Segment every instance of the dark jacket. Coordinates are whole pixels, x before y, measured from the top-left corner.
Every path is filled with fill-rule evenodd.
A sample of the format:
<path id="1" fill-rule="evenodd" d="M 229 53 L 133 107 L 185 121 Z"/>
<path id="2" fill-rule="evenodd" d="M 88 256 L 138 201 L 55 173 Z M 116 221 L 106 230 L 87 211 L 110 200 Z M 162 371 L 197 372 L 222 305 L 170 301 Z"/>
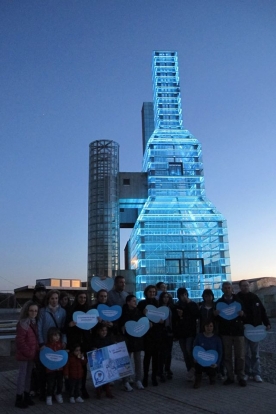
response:
<path id="1" fill-rule="evenodd" d="M 218 324 L 218 331 L 220 335 L 229 336 L 243 336 L 244 334 L 244 330 L 243 319 L 244 318 L 239 316 L 234 319 L 230 320 L 225 319 L 219 315 L 215 318 Z M 224 294 L 215 304 L 216 309 L 219 302 L 223 302 L 229 304 L 230 304 L 236 301 L 237 302 L 241 303 L 242 309 L 243 311 L 243 305 L 241 301 L 237 296 L 238 295 L 233 294 L 231 299 L 232 300 L 228 301 L 224 298 Z"/>
<path id="2" fill-rule="evenodd" d="M 244 324 L 250 324 L 256 326 L 264 324 L 266 326 L 271 325 L 269 320 L 265 309 L 261 301 L 256 294 L 250 292 L 246 293 L 238 292 L 237 297 L 242 301 L 244 308 Z"/>
<path id="3" fill-rule="evenodd" d="M 209 321 L 210 320 L 213 322 L 214 326 L 214 333 L 218 332 L 217 331 L 215 317 L 213 311 L 214 313 L 215 308 L 215 304 L 213 301 L 212 306 L 212 307 L 208 309 L 208 308 L 205 307 L 204 302 L 200 302 L 202 303 L 199 303 L 199 331 L 202 332 L 204 331 L 204 324 L 207 320 Z"/>
<path id="4" fill-rule="evenodd" d="M 145 350 L 155 350 L 160 348 L 161 343 L 163 336 L 164 324 L 160 323 L 158 323 L 150 322 L 151 326 L 151 327 L 145 335 L 144 338 L 144 342 Z M 143 316 L 147 316 L 143 313 L 147 305 L 154 305 L 157 309 L 159 305 L 157 300 L 154 298 L 152 299 L 146 299 L 142 300 L 138 303 L 137 308 L 139 309 Z"/>
<path id="5" fill-rule="evenodd" d="M 81 347 L 82 352 L 87 352 L 91 350 L 92 330 L 87 330 L 81 329 L 76 326 L 70 327 L 69 324 L 73 319 L 73 313 L 77 311 L 81 311 L 85 313 L 89 310 L 88 304 L 81 305 L 77 303 L 77 304 L 71 306 L 71 307 L 67 314 L 66 323 L 67 343 L 67 347 L 70 348 L 78 343 Z"/>
<path id="6" fill-rule="evenodd" d="M 176 339 L 180 339 L 192 337 L 196 337 L 197 322 L 198 317 L 199 319 L 199 308 L 195 302 L 191 301 L 189 303 L 183 302 L 179 300 L 173 307 L 173 334 Z M 182 310 L 183 314 L 181 317 L 179 316 L 177 310 Z"/>
<path id="7" fill-rule="evenodd" d="M 133 321 L 137 322 L 140 318 L 144 317 L 144 316 L 141 311 L 137 308 L 133 309 L 129 309 L 128 305 L 126 304 L 125 304 L 122 309 L 122 315 L 119 321 L 120 327 L 123 328 L 128 321 Z M 125 336 L 125 341 L 127 346 L 128 352 L 136 352 L 144 350 L 144 342 L 143 337 L 134 337 L 130 335 L 125 331 L 124 338 Z"/>

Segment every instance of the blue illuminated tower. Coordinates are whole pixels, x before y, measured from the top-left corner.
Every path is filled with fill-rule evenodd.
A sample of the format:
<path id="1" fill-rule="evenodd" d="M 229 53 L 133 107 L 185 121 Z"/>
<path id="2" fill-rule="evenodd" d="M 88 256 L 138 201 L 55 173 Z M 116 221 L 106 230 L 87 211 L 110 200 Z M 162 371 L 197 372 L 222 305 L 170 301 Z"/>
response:
<path id="1" fill-rule="evenodd" d="M 201 144 L 190 132 L 183 127 L 177 53 L 170 51 L 155 51 L 153 55 L 152 71 L 154 107 L 153 113 L 151 104 L 144 105 L 143 136 L 144 157 L 143 162 L 143 172 L 147 174 L 148 187 L 146 201 L 137 213 L 137 218 L 130 236 L 128 251 L 130 267 L 136 271 L 136 295 L 141 298 L 146 285 L 164 281 L 168 284 L 168 290 L 175 294 L 178 287 L 186 286 L 192 299 L 199 299 L 204 288 L 214 289 L 216 296 L 220 296 L 221 283 L 226 280 L 231 280 L 229 252 L 226 220 L 206 197 L 205 191 Z M 152 124 L 152 112 L 154 116 L 154 130 L 149 136 L 149 129 Z"/>

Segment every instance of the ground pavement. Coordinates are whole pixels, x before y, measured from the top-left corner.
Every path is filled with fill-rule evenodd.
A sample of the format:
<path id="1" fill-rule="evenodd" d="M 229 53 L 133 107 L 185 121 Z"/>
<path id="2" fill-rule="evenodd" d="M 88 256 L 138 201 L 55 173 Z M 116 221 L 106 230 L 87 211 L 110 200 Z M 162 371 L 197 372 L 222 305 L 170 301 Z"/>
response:
<path id="1" fill-rule="evenodd" d="M 207 379 L 203 379 L 201 388 L 194 390 L 192 384 L 185 380 L 186 373 L 184 362 L 173 360 L 172 369 L 174 373 L 173 379 L 156 387 L 152 386 L 150 380 L 148 389 L 129 392 L 121 391 L 121 384 L 117 381 L 112 388 L 115 398 L 111 400 L 105 397 L 100 400 L 95 399 L 95 392 L 89 377 L 87 389 L 92 397 L 83 403 L 70 404 L 66 395 L 64 395 L 64 404 L 58 404 L 54 401 L 53 406 L 46 406 L 46 404 L 35 399 L 35 406 L 24 409 L 14 408 L 15 399 L 17 370 L 13 369 L 0 372 L 0 414 L 13 414 L 17 413 L 36 414 L 52 413 L 59 414 L 83 414 L 89 412 L 95 414 L 142 414 L 152 414 L 156 413 L 175 414 L 276 414 L 276 385 L 268 383 L 257 383 L 249 380 L 247 387 L 243 388 L 236 384 L 224 386 L 219 380 L 215 386 L 210 386 Z"/>

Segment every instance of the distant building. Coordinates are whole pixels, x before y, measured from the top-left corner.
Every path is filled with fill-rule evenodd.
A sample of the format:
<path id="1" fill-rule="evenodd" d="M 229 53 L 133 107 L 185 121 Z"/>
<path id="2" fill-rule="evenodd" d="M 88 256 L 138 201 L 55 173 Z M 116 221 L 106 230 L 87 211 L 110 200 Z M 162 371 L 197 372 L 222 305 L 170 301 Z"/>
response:
<path id="1" fill-rule="evenodd" d="M 44 283 L 46 290 L 56 289 L 60 291 L 64 291 L 68 292 L 73 299 L 76 293 L 76 292 L 87 289 L 87 282 L 83 282 L 79 279 L 65 279 L 51 278 L 47 279 L 37 279 L 34 284 L 40 283 Z M 14 289 L 15 298 L 17 303 L 22 306 L 26 301 L 32 299 L 35 286 L 27 285 L 22 287 Z"/>
<path id="2" fill-rule="evenodd" d="M 154 102 L 143 103 L 142 112 L 142 132 L 144 156 L 142 173 L 127 173 L 119 172 L 119 145 L 112 141 L 95 141 L 90 144 L 89 198 L 88 249 L 88 289 L 92 276 L 104 276 L 113 277 L 120 273 L 119 256 L 119 228 L 133 228 L 125 250 L 125 267 L 135 273 L 136 296 L 141 299 L 146 285 L 164 281 L 175 299 L 177 288 L 184 286 L 188 289 L 190 297 L 195 300 L 199 300 L 204 289 L 209 288 L 213 289 L 216 297 L 221 295 L 220 287 L 223 281 L 231 280 L 227 226 L 225 218 L 206 197 L 205 189 L 201 143 L 183 126 L 177 52 L 172 51 L 157 51 L 153 53 L 152 73 Z M 136 153 L 129 156 L 136 157 Z"/>

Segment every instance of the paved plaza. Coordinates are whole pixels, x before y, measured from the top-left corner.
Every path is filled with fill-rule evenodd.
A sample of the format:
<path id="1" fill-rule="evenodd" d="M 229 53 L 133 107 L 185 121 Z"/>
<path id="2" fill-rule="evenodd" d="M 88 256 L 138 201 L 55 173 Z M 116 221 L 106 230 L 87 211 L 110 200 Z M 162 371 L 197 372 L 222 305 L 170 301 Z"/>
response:
<path id="1" fill-rule="evenodd" d="M 116 382 L 112 388 L 115 399 L 109 399 L 103 396 L 101 400 L 96 399 L 91 380 L 89 377 L 87 389 L 92 397 L 83 403 L 75 404 L 70 404 L 66 395 L 64 395 L 64 404 L 53 403 L 51 407 L 35 398 L 35 406 L 23 410 L 14 407 L 16 384 L 17 370 L 13 369 L 0 372 L 0 413 L 9 414 L 22 412 L 33 414 L 55 413 L 59 414 L 63 413 L 70 414 L 94 413 L 105 414 L 111 413 L 118 414 L 154 413 L 175 414 L 181 413 L 188 414 L 276 414 L 276 385 L 268 383 L 257 383 L 249 381 L 247 387 L 243 388 L 237 385 L 223 386 L 219 380 L 215 386 L 210 386 L 206 378 L 202 382 L 202 387 L 197 390 L 192 389 L 192 384 L 185 380 L 186 372 L 184 362 L 173 360 L 172 369 L 174 373 L 173 379 L 155 387 L 150 384 L 146 390 L 135 390 L 131 392 L 122 391 L 120 382 Z"/>

